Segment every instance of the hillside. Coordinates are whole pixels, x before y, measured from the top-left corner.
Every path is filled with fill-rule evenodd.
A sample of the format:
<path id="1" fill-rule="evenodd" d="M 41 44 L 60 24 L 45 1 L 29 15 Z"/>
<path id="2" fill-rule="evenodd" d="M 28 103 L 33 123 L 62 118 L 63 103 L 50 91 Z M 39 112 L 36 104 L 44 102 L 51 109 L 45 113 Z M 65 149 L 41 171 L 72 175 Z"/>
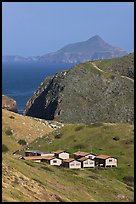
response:
<path id="1" fill-rule="evenodd" d="M 127 77 L 129 75 L 123 76 L 122 73 L 122 69 L 127 70 L 128 67 L 134 68 L 133 55 L 129 55 L 129 56 L 118 59 L 109 60 L 93 61 L 89 61 L 75 66 L 67 71 L 62 72 L 58 73 L 53 77 L 45 79 L 41 84 L 34 94 L 29 100 L 26 105 L 25 109 L 24 114 L 29 116 L 51 120 L 55 119 L 55 120 L 66 123 L 78 123 L 101 122 L 112 122 L 127 123 L 125 122 L 133 123 L 134 113 L 133 114 L 134 90 L 134 79 Z M 118 74 L 113 68 L 115 63 L 116 66 L 117 62 L 122 66 L 118 67 Z M 130 62 L 126 65 L 126 61 Z M 111 67 L 108 66 L 111 62 Z"/>
<path id="2" fill-rule="evenodd" d="M 133 79 L 134 79 L 134 53 L 130 53 L 129 55 L 122 57 L 124 58 L 109 59 L 99 60 L 95 61 L 95 64 L 100 68 L 105 71 L 109 71 L 125 76 L 129 77 Z"/>
<path id="3" fill-rule="evenodd" d="M 11 151 L 18 149 L 16 142 L 12 139 L 12 145 L 9 145 L 9 151 L 2 153 L 2 198 L 3 202 L 42 202 L 77 202 L 120 202 L 133 202 L 134 200 L 133 196 L 134 192 L 133 186 L 134 166 L 133 167 L 134 157 L 133 146 L 134 138 L 133 125 L 125 124 L 102 124 L 98 123 L 94 124 L 63 125 L 64 127 L 46 135 L 43 135 L 41 138 L 33 140 L 29 147 L 32 148 L 46 151 L 48 147 L 50 151 L 56 150 L 59 148 L 63 148 L 72 153 L 75 151 L 80 149 L 86 151 L 90 151 L 91 148 L 94 153 L 110 154 L 118 158 L 118 168 L 107 168 L 85 169 L 73 170 L 66 168 L 51 166 L 45 163 L 35 163 L 31 161 L 26 161 L 15 158 L 11 155 Z M 22 128 L 22 132 L 27 126 L 27 122 Z M 48 146 L 49 141 L 53 142 Z M 26 115 L 23 120 L 27 119 Z M 7 137 L 7 134 L 2 136 Z M 2 144 L 5 144 L 4 139 Z M 8 145 L 7 140 L 5 145 Z M 11 127 L 13 129 L 12 124 Z"/>
<path id="4" fill-rule="evenodd" d="M 2 129 L 4 137 L 3 136 L 3 141 L 7 141 L 11 139 L 15 140 L 17 142 L 21 139 L 27 141 L 25 142 L 29 143 L 36 139 L 36 138 L 48 133 L 54 130 L 52 129 L 54 128 L 49 127 L 48 124 L 49 123 L 45 124 L 47 122 L 38 121 L 33 118 L 29 117 L 25 117 L 16 113 L 11 112 L 7 110 L 2 110 Z M 14 145 L 13 148 L 14 150 Z"/>
<path id="5" fill-rule="evenodd" d="M 114 47 L 110 45 L 101 38 L 100 36 L 96 35 L 83 42 L 79 42 L 67 45 L 61 49 L 56 52 L 47 54 L 40 57 L 39 58 L 40 61 L 55 62 L 75 63 L 79 63 L 84 62 L 88 60 L 92 60 L 110 58 L 120 57 L 126 55 L 128 53 L 120 48 Z"/>
<path id="6" fill-rule="evenodd" d="M 79 63 L 84 62 L 88 60 L 104 59 L 111 58 L 116 58 L 127 55 L 128 53 L 120 48 L 116 47 L 110 45 L 102 39 L 99 35 L 96 35 L 83 42 L 72 43 L 74 44 L 69 44 L 65 46 L 59 50 L 55 52 L 46 54 L 41 56 L 36 56 L 24 57 L 16 55 L 14 56 L 4 56 L 2 57 L 2 61 L 3 63 L 8 62 L 33 62 L 38 61 L 43 62 L 47 62 L 68 63 Z"/>

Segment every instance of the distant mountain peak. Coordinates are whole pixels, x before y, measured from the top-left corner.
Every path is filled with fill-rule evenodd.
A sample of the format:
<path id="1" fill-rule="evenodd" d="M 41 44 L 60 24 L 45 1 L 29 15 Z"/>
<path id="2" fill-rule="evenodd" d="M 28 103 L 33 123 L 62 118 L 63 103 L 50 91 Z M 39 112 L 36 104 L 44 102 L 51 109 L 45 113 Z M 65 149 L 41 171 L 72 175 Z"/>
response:
<path id="1" fill-rule="evenodd" d="M 128 54 L 128 53 L 120 48 L 116 47 L 113 46 L 104 41 L 98 34 L 97 34 L 85 41 L 69 44 L 65 46 L 59 50 L 55 52 L 42 55 L 43 56 L 29 57 L 25 58 L 18 56 L 11 57 L 9 56 L 2 57 L 2 60 L 3 62 L 12 61 L 16 62 L 21 61 L 33 61 L 48 62 L 55 63 L 53 62 L 62 63 L 79 63 L 84 62 L 90 60 L 105 59 L 112 58 L 116 58 L 124 56 Z"/>
<path id="2" fill-rule="evenodd" d="M 97 39 L 103 39 L 98 35 L 97 34 L 92 37 L 88 39 L 94 39 L 92 40 Z"/>

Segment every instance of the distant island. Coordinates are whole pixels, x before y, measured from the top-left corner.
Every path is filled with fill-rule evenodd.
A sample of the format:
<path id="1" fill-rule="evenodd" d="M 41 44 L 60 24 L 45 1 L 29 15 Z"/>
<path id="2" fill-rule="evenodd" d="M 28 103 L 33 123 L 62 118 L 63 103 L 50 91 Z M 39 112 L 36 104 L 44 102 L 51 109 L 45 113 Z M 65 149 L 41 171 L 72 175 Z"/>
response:
<path id="1" fill-rule="evenodd" d="M 2 62 L 44 62 L 63 63 L 79 63 L 84 62 L 90 60 L 105 59 L 112 58 L 116 58 L 124 56 L 128 54 L 127 52 L 120 48 L 112 46 L 103 40 L 99 35 L 96 35 L 83 42 L 72 43 L 74 44 L 69 44 L 59 50 L 55 52 L 46 54 L 41 56 L 38 56 L 24 57 L 16 55 L 8 55 L 2 56 Z"/>

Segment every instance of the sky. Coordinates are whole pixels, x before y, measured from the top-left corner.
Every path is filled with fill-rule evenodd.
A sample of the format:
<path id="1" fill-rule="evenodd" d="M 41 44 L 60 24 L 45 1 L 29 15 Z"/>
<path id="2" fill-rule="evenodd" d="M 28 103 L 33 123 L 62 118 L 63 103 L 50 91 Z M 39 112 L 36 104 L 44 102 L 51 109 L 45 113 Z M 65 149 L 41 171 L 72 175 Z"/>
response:
<path id="1" fill-rule="evenodd" d="M 57 51 L 63 47 L 68 44 L 73 43 L 79 42 L 87 40 L 97 34 L 104 40 L 112 46 L 119 47 L 128 52 L 133 52 L 134 48 L 134 2 L 2 2 L 2 55 L 18 55 L 26 57 L 29 56 L 38 56 Z"/>

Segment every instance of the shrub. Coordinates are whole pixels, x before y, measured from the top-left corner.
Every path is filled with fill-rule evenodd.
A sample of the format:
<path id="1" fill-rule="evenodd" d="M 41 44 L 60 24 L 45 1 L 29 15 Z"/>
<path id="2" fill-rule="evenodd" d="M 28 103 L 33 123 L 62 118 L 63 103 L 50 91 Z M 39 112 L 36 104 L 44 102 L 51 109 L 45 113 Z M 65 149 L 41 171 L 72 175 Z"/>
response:
<path id="1" fill-rule="evenodd" d="M 8 135 L 13 135 L 12 129 L 8 127 L 7 129 L 6 127 L 5 134 Z"/>
<path id="2" fill-rule="evenodd" d="M 78 144 L 73 147 L 77 149 L 85 148 L 85 145 L 81 144 Z"/>
<path id="3" fill-rule="evenodd" d="M 88 177 L 96 180 L 97 178 L 98 180 L 98 176 L 96 175 L 89 175 Z"/>
<path id="4" fill-rule="evenodd" d="M 133 144 L 134 142 L 134 140 L 133 139 L 129 139 L 125 141 L 125 144 Z"/>
<path id="5" fill-rule="evenodd" d="M 9 118 L 14 119 L 16 117 L 12 116 L 9 116 Z"/>
<path id="6" fill-rule="evenodd" d="M 124 184 L 125 183 L 130 186 L 132 185 L 134 181 L 134 177 L 132 176 L 127 176 L 123 177 Z"/>
<path id="7" fill-rule="evenodd" d="M 9 151 L 8 147 L 4 144 L 2 144 L 2 152 L 5 152 Z"/>
<path id="8" fill-rule="evenodd" d="M 81 131 L 79 130 L 83 129 L 84 126 L 78 126 L 80 127 L 76 127 L 75 130 L 76 131 Z"/>
<path id="9" fill-rule="evenodd" d="M 56 135 L 55 134 L 54 138 L 59 139 L 61 138 L 63 134 L 61 133 L 60 133 Z"/>
<path id="10" fill-rule="evenodd" d="M 120 140 L 119 136 L 115 136 L 114 138 L 113 136 L 113 140 L 117 141 Z"/>
<path id="11" fill-rule="evenodd" d="M 26 145 L 27 144 L 25 140 L 21 139 L 17 142 L 21 145 Z"/>

